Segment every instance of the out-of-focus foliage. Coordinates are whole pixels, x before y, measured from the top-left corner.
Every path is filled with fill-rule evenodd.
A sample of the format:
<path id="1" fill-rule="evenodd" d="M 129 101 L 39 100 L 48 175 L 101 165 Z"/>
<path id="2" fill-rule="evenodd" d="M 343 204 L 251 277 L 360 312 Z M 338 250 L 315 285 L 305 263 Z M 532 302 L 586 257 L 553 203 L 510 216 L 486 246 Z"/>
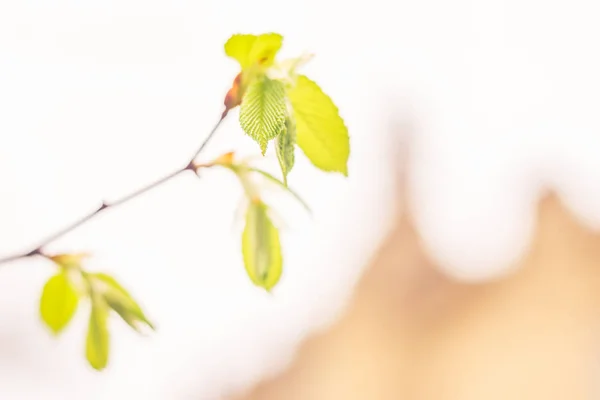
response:
<path id="1" fill-rule="evenodd" d="M 278 230 L 271 221 L 268 215 L 268 207 L 262 201 L 256 200 L 251 202 L 247 210 L 246 223 L 242 236 L 242 251 L 244 263 L 247 273 L 251 280 L 254 284 L 269 291 L 277 284 L 281 275 L 283 263 Z"/>
<path id="2" fill-rule="evenodd" d="M 153 325 L 147 318 L 140 307 L 128 292 L 112 277 L 103 273 L 88 273 L 83 267 L 83 260 L 89 255 L 83 254 L 61 254 L 48 257 L 60 270 L 48 280 L 43 289 L 40 301 L 40 312 L 43 322 L 56 334 L 61 333 L 75 314 L 80 300 L 86 299 L 92 304 L 89 319 L 85 353 L 89 363 L 93 368 L 100 370 L 106 367 L 109 359 L 109 336 L 108 323 L 111 309 L 136 331 L 141 332 L 142 325 L 154 330 Z"/>

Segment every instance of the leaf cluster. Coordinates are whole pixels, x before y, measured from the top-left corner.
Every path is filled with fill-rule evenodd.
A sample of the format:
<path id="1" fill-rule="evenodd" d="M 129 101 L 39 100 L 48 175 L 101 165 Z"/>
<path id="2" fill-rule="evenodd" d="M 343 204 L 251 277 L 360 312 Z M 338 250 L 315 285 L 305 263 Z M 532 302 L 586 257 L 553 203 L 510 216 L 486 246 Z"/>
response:
<path id="1" fill-rule="evenodd" d="M 264 156 L 269 143 L 273 143 L 281 171 L 284 187 L 288 186 L 288 174 L 292 171 L 295 161 L 295 148 L 299 147 L 315 167 L 327 172 L 336 172 L 348 176 L 347 164 L 350 150 L 348 130 L 331 98 L 313 81 L 306 76 L 297 73 L 297 68 L 308 60 L 307 56 L 277 62 L 276 56 L 282 46 L 283 37 L 272 32 L 260 35 L 244 34 L 233 35 L 225 44 L 225 53 L 238 62 L 241 69 L 225 99 L 226 112 L 240 105 L 239 116 L 240 124 L 245 133 L 255 140 Z M 278 232 L 269 215 L 269 208 L 244 177 L 248 170 L 229 164 L 229 168 L 238 174 L 250 201 L 246 213 L 246 222 L 242 237 L 242 254 L 247 273 L 253 283 L 268 290 L 275 286 L 281 276 L 282 264 L 281 246 Z"/>
<path id="2" fill-rule="evenodd" d="M 296 147 L 300 148 L 313 165 L 323 171 L 348 175 L 347 164 L 350 152 L 348 131 L 334 103 L 315 82 L 296 70 L 310 58 L 306 56 L 279 61 L 275 59 L 283 43 L 283 37 L 275 32 L 260 35 L 234 34 L 224 45 L 226 55 L 236 60 L 241 67 L 224 99 L 225 108 L 219 121 L 188 163 L 183 167 L 113 203 L 103 203 L 93 212 L 49 236 L 31 251 L 20 253 L 0 259 L 1 263 L 34 256 L 42 257 L 52 262 L 58 271 L 44 284 L 39 304 L 40 318 L 53 334 L 58 336 L 65 330 L 83 302 L 89 305 L 85 352 L 89 364 L 96 370 L 102 370 L 108 365 L 110 349 L 110 320 L 115 315 L 139 334 L 147 329 L 154 330 L 154 326 L 128 291 L 113 277 L 104 273 L 87 271 L 83 266 L 88 254 L 67 254 L 49 255 L 43 250 L 45 246 L 85 223 L 101 212 L 127 202 L 185 172 L 193 171 L 197 174 L 202 168 L 223 167 L 234 173 L 243 187 L 246 199 L 245 225 L 241 235 L 241 252 L 246 273 L 253 284 L 269 292 L 278 284 L 283 271 L 283 254 L 279 230 L 273 219 L 273 210 L 264 201 L 260 188 L 253 178 L 257 177 L 275 184 L 295 198 L 309 211 L 308 205 L 288 186 L 288 177 L 296 161 Z M 235 158 L 234 153 L 227 153 L 209 163 L 196 163 L 197 158 L 229 112 L 239 106 L 239 123 L 244 132 L 257 143 L 263 156 L 272 142 L 281 171 L 282 180 Z"/>
<path id="3" fill-rule="evenodd" d="M 240 124 L 245 133 L 256 141 L 264 156 L 269 142 L 275 142 L 275 149 L 284 180 L 287 185 L 287 177 L 294 165 L 294 153 L 296 145 L 302 150 L 314 166 L 324 171 L 348 174 L 347 165 L 350 151 L 348 130 L 335 105 L 329 96 L 313 81 L 304 75 L 298 74 L 296 70 L 307 59 L 300 57 L 278 63 L 275 58 L 282 45 L 283 36 L 272 33 L 259 35 L 243 34 L 233 35 L 225 44 L 225 53 L 238 62 L 241 69 L 228 96 L 235 92 L 235 98 L 226 98 L 225 104 L 228 110 L 239 105 L 240 109 L 239 116 Z"/>
<path id="4" fill-rule="evenodd" d="M 85 354 L 90 365 L 97 370 L 103 370 L 108 365 L 110 337 L 108 327 L 111 311 L 116 314 L 133 329 L 140 333 L 144 327 L 154 330 L 154 326 L 148 319 L 141 308 L 125 288 L 118 283 L 113 277 L 104 273 L 92 273 L 84 271 L 82 263 L 87 254 L 62 254 L 48 257 L 58 268 L 58 272 L 48 279 L 43 288 L 39 306 L 41 319 L 54 335 L 59 335 L 67 326 L 74 316 L 81 301 L 89 300 L 90 308 Z"/>

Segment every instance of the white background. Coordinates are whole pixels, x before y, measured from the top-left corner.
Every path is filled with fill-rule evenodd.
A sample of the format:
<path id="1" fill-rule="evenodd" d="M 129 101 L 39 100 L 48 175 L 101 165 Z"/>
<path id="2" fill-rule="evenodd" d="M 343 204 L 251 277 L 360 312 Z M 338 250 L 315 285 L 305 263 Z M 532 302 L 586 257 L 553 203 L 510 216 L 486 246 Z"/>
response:
<path id="1" fill-rule="evenodd" d="M 110 367 L 102 375 L 89 370 L 83 358 L 86 307 L 58 340 L 50 336 L 37 317 L 39 292 L 54 267 L 34 260 L 17 261 L 0 269 L 0 399 L 214 399 L 228 391 L 240 389 L 287 363 L 301 337 L 333 319 L 391 221 L 397 144 L 393 124 L 409 126 L 414 146 L 410 197 L 426 244 L 450 274 L 467 279 L 486 279 L 500 274 L 525 248 L 533 223 L 533 208 L 539 187 L 550 185 L 561 191 L 569 205 L 591 226 L 600 225 L 600 89 L 598 45 L 600 15 L 594 1 L 479 0 L 335 1 L 200 0 L 0 1 L 0 255 L 22 249 L 71 220 L 181 165 L 200 142 L 222 112 L 222 99 L 238 69 L 236 63 L 225 57 L 222 45 L 232 33 L 280 32 L 286 38 L 281 56 L 295 56 L 306 50 L 317 55 L 304 70 L 335 100 L 350 130 L 352 153 L 348 179 L 316 171 L 301 155 L 289 179 L 315 211 L 312 220 L 288 196 L 272 196 L 284 223 L 285 273 L 271 296 L 251 286 L 242 268 L 235 212 L 242 194 L 235 179 L 224 171 L 207 171 L 200 180 L 185 176 L 98 219 L 52 245 L 52 251 L 92 251 L 89 267 L 113 273 L 137 297 L 159 327 L 157 333 L 141 339 L 115 318 Z M 258 151 L 256 145 L 241 132 L 233 113 L 205 154 L 207 159 L 233 149 L 249 155 Z M 271 153 L 260 164 L 277 173 L 276 161 Z"/>

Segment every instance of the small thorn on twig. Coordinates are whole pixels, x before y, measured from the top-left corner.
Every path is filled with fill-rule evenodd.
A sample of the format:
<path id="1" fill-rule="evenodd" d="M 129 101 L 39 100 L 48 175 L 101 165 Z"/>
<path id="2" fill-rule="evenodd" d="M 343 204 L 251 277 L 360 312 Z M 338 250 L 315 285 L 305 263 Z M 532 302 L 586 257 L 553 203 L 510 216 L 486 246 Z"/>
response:
<path id="1" fill-rule="evenodd" d="M 188 165 L 183 169 L 185 170 L 189 170 L 193 172 L 196 172 L 197 170 L 197 166 L 194 160 L 193 160 L 188 163 Z"/>
<path id="2" fill-rule="evenodd" d="M 197 149 L 192 158 L 185 168 L 176 170 L 161 178 L 137 190 L 136 190 L 121 198 L 110 202 L 103 201 L 100 206 L 91 212 L 52 234 L 40 241 L 37 248 L 27 253 L 20 253 L 4 257 L 0 257 L 0 264 L 7 263 L 22 258 L 26 258 L 39 255 L 47 258 L 49 257 L 42 249 L 47 245 L 62 237 L 91 220 L 105 209 L 110 208 L 114 208 L 140 196 L 149 191 L 169 181 L 183 172 L 183 171 L 190 170 L 196 173 L 205 164 L 195 164 L 194 159 L 200 155 L 220 126 L 227 112 L 225 112 L 217 122 L 208 135 Z"/>
<path id="3" fill-rule="evenodd" d="M 38 248 L 35 249 L 31 251 L 26 254 L 25 253 L 25 257 L 30 257 L 42 254 L 40 249 Z"/>

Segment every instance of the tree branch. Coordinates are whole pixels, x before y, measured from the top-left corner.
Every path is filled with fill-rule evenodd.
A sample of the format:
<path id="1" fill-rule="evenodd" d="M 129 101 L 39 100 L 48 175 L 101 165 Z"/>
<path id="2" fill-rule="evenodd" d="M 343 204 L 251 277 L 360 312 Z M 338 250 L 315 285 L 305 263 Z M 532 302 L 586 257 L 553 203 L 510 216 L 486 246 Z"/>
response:
<path id="1" fill-rule="evenodd" d="M 180 174 L 188 170 L 195 172 L 196 168 L 194 161 L 202 152 L 214 135 L 225 118 L 226 113 L 224 113 L 198 148 L 185 166 L 174 171 L 151 183 L 146 185 L 115 201 L 111 202 L 104 202 L 93 211 L 62 228 L 40 241 L 38 245 L 32 250 L 7 256 L 0 259 L 0 265 L 23 258 L 39 255 L 44 255 L 43 250 L 44 247 L 74 230 L 92 219 L 105 210 L 114 208 L 142 195 L 147 192 L 169 181 Z"/>

